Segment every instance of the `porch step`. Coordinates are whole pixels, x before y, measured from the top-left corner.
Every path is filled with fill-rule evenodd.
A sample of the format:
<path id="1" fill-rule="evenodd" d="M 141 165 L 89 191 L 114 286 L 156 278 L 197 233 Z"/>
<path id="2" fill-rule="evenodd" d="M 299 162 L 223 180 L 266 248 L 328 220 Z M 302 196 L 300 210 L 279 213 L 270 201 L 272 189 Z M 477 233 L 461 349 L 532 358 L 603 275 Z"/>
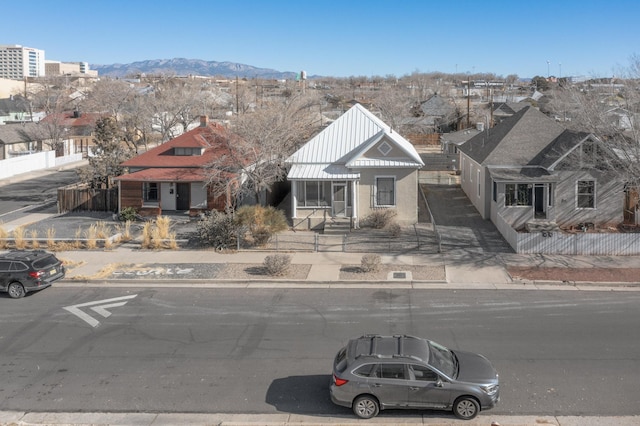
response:
<path id="1" fill-rule="evenodd" d="M 328 235 L 339 235 L 346 234 L 351 232 L 351 222 L 349 218 L 330 218 L 329 220 L 325 221 L 324 225 L 323 234 Z"/>

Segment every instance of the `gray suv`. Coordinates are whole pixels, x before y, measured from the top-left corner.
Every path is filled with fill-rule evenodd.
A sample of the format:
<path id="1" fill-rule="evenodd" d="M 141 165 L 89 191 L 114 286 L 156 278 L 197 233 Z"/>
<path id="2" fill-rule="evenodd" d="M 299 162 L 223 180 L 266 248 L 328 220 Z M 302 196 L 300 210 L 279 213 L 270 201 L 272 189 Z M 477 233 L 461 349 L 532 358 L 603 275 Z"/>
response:
<path id="1" fill-rule="evenodd" d="M 383 409 L 412 409 L 419 408 L 445 410 L 452 410 L 457 417 L 463 419 L 472 419 L 482 410 L 493 408 L 499 402 L 499 383 L 497 371 L 484 356 L 473 353 L 449 349 L 430 340 L 406 335 L 394 336 L 367 335 L 350 340 L 336 355 L 333 366 L 333 374 L 330 390 L 331 399 L 335 404 L 351 408 L 358 417 L 368 419 L 377 415 Z"/>

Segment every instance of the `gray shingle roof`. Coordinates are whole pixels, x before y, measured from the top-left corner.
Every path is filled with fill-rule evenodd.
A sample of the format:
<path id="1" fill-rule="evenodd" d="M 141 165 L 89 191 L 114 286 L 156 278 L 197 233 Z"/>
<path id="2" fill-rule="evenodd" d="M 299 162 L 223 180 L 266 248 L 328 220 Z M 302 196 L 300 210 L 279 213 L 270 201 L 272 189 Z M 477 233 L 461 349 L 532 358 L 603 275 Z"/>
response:
<path id="1" fill-rule="evenodd" d="M 0 143 L 6 144 L 10 144 L 35 141 L 40 140 L 33 135 L 38 134 L 38 124 L 30 122 L 28 123 L 12 124 L 0 125 Z"/>
<path id="2" fill-rule="evenodd" d="M 565 131 L 563 127 L 533 107 L 527 107 L 512 116 L 507 118 L 499 124 L 478 134 L 459 147 L 461 151 L 480 164 L 487 166 L 507 166 L 516 167 L 531 164 L 534 159 Z"/>

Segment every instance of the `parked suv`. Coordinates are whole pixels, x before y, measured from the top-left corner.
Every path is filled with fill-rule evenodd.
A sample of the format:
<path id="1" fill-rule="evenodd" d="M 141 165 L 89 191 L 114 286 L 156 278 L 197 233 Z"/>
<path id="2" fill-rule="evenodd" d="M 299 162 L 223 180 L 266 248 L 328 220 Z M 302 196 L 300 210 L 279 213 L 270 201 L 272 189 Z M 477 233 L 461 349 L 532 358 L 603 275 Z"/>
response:
<path id="1" fill-rule="evenodd" d="M 57 259 L 54 255 L 43 250 L 15 250 L 0 255 L 0 292 L 7 292 L 11 298 L 22 298 L 27 292 L 39 290 L 50 286 L 53 282 L 62 278 L 65 276 L 65 269 L 61 261 Z"/>
<path id="2" fill-rule="evenodd" d="M 333 366 L 333 375 L 330 391 L 331 399 L 335 404 L 351 408 L 358 417 L 368 419 L 377 415 L 382 409 L 413 409 L 418 408 L 450 410 L 460 419 L 472 419 L 482 410 L 493 408 L 499 402 L 499 385 L 498 374 L 490 362 L 481 355 L 463 351 L 454 351 L 427 339 L 404 335 L 394 336 L 366 335 L 352 340 L 336 354 Z"/>

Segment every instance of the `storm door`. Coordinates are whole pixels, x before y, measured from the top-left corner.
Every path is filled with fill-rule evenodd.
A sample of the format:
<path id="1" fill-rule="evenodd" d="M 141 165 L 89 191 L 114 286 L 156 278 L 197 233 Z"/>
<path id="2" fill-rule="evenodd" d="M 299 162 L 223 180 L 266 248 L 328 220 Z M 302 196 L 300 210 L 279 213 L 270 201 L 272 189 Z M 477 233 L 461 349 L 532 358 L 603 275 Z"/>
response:
<path id="1" fill-rule="evenodd" d="M 190 206 L 190 183 L 177 183 L 177 191 L 176 210 L 188 210 Z"/>
<path id="2" fill-rule="evenodd" d="M 345 182 L 341 182 L 335 183 L 335 181 L 332 185 L 332 216 L 336 217 L 342 217 L 346 216 L 346 204 L 347 206 L 346 197 L 347 197 L 346 184 Z"/>

